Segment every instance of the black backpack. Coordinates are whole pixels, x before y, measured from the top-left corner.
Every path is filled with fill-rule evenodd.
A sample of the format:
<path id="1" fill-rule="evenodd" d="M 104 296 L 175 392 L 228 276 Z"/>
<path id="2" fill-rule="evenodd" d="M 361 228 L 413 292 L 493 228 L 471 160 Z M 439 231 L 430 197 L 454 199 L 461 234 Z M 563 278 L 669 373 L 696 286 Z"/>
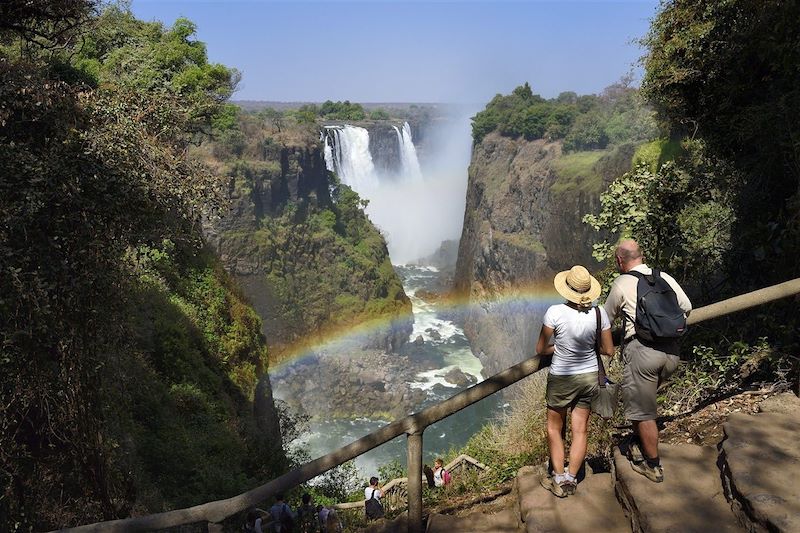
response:
<path id="1" fill-rule="evenodd" d="M 647 275 L 636 271 L 626 272 L 638 279 L 636 306 L 636 314 L 634 324 L 636 334 L 641 340 L 655 342 L 662 340 L 675 339 L 682 337 L 688 331 L 684 312 L 679 306 L 676 293 L 661 275 L 659 270 L 653 269 L 651 274 Z"/>
<path id="2" fill-rule="evenodd" d="M 372 519 L 378 519 L 384 517 L 384 510 L 382 505 L 379 500 L 374 498 L 375 492 L 376 489 L 373 489 L 370 499 L 365 501 L 365 511 L 367 518 Z"/>

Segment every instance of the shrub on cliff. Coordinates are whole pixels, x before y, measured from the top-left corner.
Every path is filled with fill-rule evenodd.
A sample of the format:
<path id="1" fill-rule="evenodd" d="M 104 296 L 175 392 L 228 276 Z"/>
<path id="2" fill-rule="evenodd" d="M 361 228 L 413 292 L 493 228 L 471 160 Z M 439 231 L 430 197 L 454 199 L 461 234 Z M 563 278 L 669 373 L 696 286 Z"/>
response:
<path id="1" fill-rule="evenodd" d="M 657 135 L 655 123 L 649 111 L 642 104 L 635 89 L 630 87 L 631 78 L 627 77 L 605 89 L 599 96 L 591 95 L 579 96 L 572 92 L 563 93 L 556 98 L 548 100 L 534 94 L 528 83 L 516 88 L 510 95 L 496 95 L 483 110 L 473 117 L 472 129 L 475 142 L 480 142 L 489 132 L 496 131 L 505 136 L 530 140 L 544 138 L 548 140 L 564 139 L 564 149 L 570 151 L 605 148 L 609 143 L 617 144 L 651 139 Z"/>

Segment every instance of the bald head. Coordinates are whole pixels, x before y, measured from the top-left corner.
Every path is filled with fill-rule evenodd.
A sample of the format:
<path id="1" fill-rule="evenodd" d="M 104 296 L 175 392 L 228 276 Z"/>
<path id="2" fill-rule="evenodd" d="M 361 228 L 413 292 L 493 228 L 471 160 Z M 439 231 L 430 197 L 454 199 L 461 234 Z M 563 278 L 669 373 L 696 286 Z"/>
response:
<path id="1" fill-rule="evenodd" d="M 637 242 L 631 239 L 627 239 L 620 242 L 615 252 L 615 258 L 620 272 L 627 272 L 632 268 L 643 263 L 643 258 L 641 250 Z"/>

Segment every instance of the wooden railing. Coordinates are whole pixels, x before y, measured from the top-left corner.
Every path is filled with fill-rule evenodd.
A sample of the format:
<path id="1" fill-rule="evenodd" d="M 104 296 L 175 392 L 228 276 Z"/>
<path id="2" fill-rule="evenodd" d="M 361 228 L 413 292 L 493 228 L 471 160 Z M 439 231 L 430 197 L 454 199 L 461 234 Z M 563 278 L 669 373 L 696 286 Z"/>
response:
<path id="1" fill-rule="evenodd" d="M 341 448 L 301 466 L 263 485 L 235 497 L 157 514 L 97 523 L 73 528 L 77 532 L 118 532 L 149 531 L 199 523 L 217 524 L 232 516 L 271 498 L 373 449 L 403 434 L 407 435 L 407 467 L 410 474 L 408 481 L 408 516 L 409 532 L 419 532 L 422 528 L 422 439 L 424 430 L 429 426 L 527 377 L 540 369 L 540 357 L 533 356 L 437 404 L 385 426 Z M 756 291 L 698 309 L 692 312 L 689 318 L 690 325 L 800 293 L 800 278 L 791 281 Z"/>

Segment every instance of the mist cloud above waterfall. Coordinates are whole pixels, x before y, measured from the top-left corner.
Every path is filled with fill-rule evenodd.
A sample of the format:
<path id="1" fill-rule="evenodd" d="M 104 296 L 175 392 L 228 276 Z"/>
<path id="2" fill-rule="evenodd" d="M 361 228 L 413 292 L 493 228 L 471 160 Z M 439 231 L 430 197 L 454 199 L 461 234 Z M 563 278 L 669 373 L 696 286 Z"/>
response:
<path id="1" fill-rule="evenodd" d="M 369 216 L 387 237 L 392 261 L 397 264 L 403 264 L 431 254 L 447 239 L 459 239 L 463 222 L 467 181 L 467 170 L 470 158 L 471 141 L 469 119 L 477 110 L 464 106 L 447 121 L 442 121 L 426 135 L 425 151 L 421 156 L 422 181 L 414 180 L 400 180 L 388 183 L 370 195 Z"/>
<path id="2" fill-rule="evenodd" d="M 244 75 L 235 99 L 301 102 L 321 102 L 328 99 L 361 102 L 487 102 L 497 93 L 507 93 L 527 80 L 542 95 L 550 98 L 565 90 L 594 94 L 626 74 L 642 53 L 634 41 L 645 34 L 659 1 L 655 0 L 601 1 L 410 2 L 402 1 L 350 2 L 205 1 L 133 0 L 132 9 L 142 19 L 159 19 L 170 26 L 178 16 L 186 16 L 198 24 L 198 39 L 206 42 L 210 60 L 238 68 Z"/>

